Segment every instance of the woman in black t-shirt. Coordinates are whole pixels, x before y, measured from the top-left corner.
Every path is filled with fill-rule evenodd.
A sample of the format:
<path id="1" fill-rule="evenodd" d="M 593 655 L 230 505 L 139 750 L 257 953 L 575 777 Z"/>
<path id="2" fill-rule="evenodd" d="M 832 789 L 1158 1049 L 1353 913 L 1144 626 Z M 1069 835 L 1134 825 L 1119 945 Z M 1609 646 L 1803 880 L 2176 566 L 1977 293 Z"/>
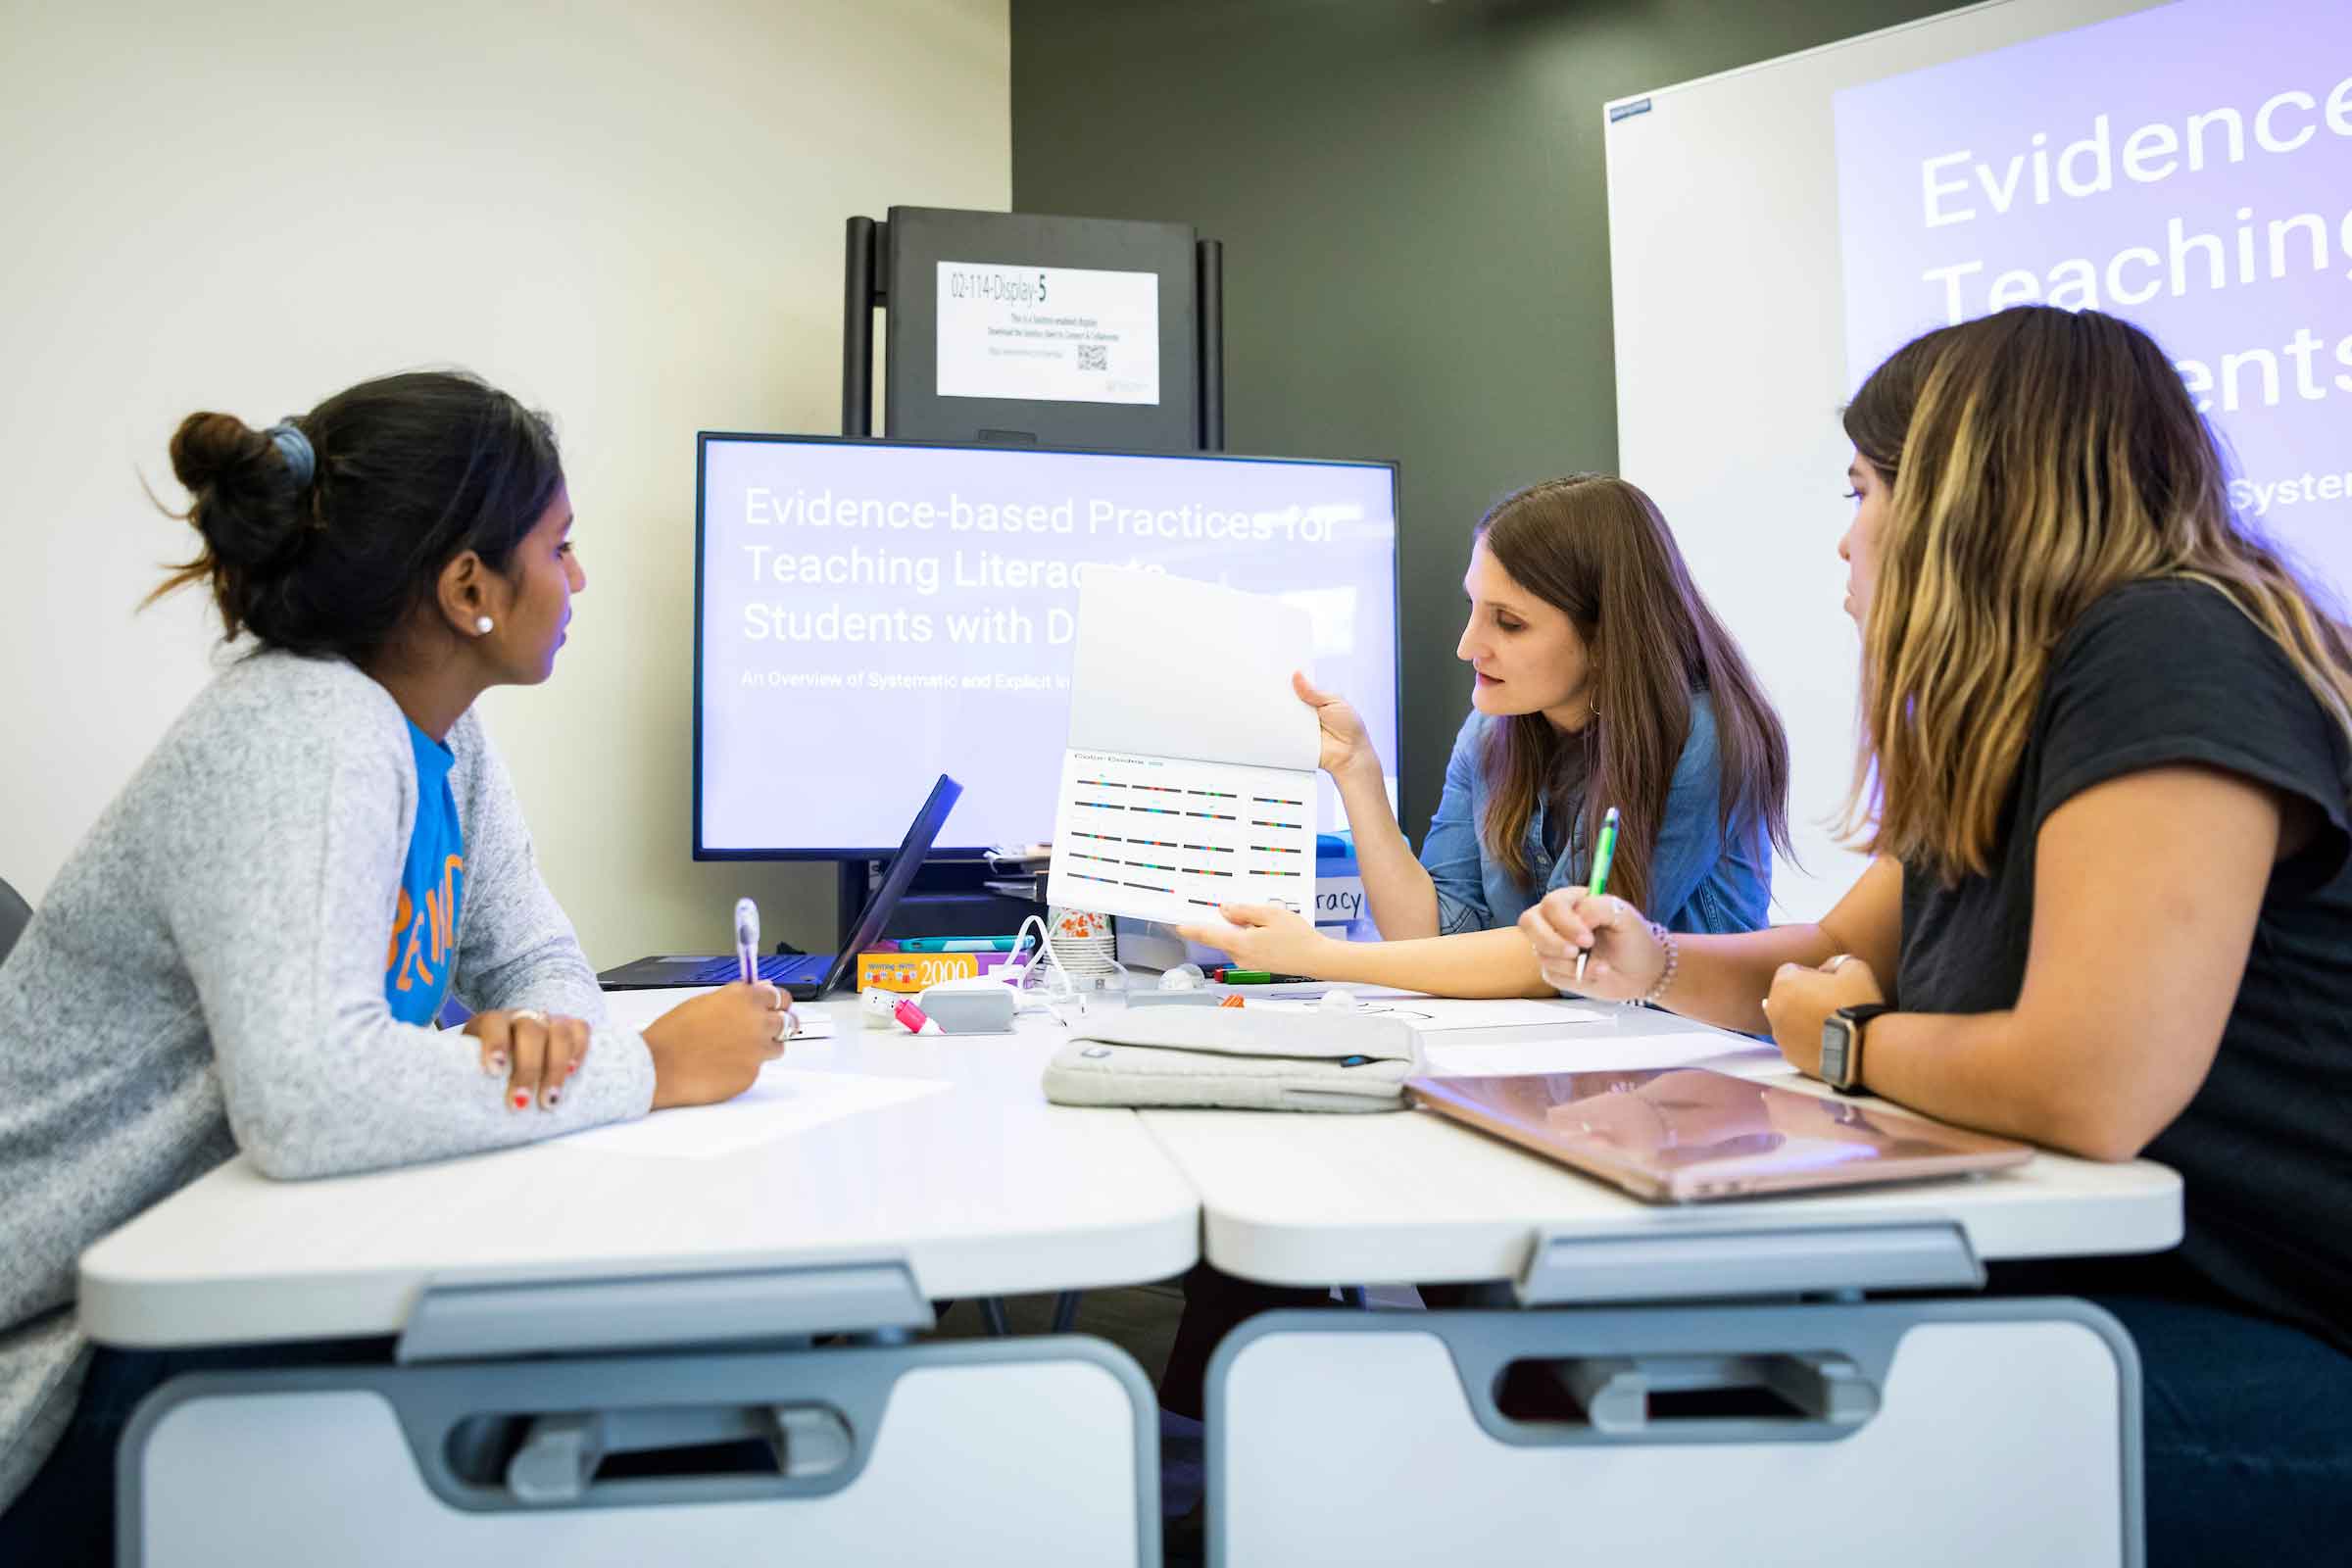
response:
<path id="1" fill-rule="evenodd" d="M 2157 1158 L 2184 1178 L 2185 1239 L 2173 1253 L 2016 1274 L 2008 1284 L 2092 1295 L 2125 1322 L 2142 1353 L 2150 1562 L 2239 1561 L 2253 1544 L 2328 1558 L 2352 1540 L 2352 638 L 2275 553 L 2231 515 L 2221 455 L 2172 365 L 2145 333 L 2097 312 L 2025 308 L 1927 334 L 1881 366 L 1846 412 L 1856 516 L 1838 550 L 1850 564 L 1846 609 L 1862 627 L 1864 741 L 1847 823 L 1877 858 L 1822 921 L 1733 937 L 1673 937 L 1616 900 L 1554 893 L 1520 922 L 1553 983 L 1570 987 L 1578 951 L 1591 951 L 1583 990 L 1774 1037 L 1794 1066 L 1940 1117 L 2099 1159 Z"/>

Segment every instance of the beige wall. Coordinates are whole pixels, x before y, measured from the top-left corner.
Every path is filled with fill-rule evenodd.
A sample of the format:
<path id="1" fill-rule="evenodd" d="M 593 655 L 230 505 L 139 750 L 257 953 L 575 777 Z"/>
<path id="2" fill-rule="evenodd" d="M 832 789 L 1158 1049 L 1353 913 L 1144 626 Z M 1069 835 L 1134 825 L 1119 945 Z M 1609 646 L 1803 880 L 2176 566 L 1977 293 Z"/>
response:
<path id="1" fill-rule="evenodd" d="M 444 364 L 471 368 L 558 418 L 590 585 L 552 681 L 486 697 L 484 712 L 515 775 L 548 877 L 600 967 L 651 951 L 724 947 L 733 898 L 760 896 L 771 933 L 810 946 L 832 941 L 831 867 L 696 865 L 688 858 L 694 431 L 707 427 L 828 432 L 838 427 L 842 220 L 894 205 L 1010 206 L 1007 0 L 674 0 L 662 8 L 603 0 L 571 5 L 55 6 L 0 0 L 0 229 L 7 234 L 0 305 L 0 874 L 36 902 L 69 851 L 220 658 L 197 595 L 133 615 L 161 562 L 185 556 L 194 536 L 144 502 L 141 475 L 176 506 L 164 446 L 180 415 L 214 407 L 263 424 L 372 373 Z"/>

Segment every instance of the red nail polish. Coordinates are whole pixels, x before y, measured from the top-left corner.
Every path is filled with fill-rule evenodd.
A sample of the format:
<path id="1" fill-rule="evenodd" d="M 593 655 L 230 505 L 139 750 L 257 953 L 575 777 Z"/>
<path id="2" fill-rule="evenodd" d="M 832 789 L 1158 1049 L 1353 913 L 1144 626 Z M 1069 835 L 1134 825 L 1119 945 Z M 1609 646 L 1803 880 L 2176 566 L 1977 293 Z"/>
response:
<path id="1" fill-rule="evenodd" d="M 530 1098 L 527 1091 L 518 1090 L 514 1093 L 513 1103 L 515 1109 L 527 1108 L 530 1102 Z"/>

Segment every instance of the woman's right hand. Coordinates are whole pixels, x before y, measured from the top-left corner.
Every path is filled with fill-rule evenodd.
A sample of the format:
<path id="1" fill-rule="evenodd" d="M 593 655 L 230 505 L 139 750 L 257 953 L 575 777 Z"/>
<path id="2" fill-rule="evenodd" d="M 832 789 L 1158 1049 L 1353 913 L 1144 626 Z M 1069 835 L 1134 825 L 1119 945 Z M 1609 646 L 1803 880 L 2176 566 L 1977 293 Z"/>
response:
<path id="1" fill-rule="evenodd" d="M 643 1035 L 654 1061 L 657 1081 L 651 1108 L 711 1103 L 731 1099 L 751 1087 L 762 1065 L 781 1056 L 796 1023 L 787 998 L 772 984 L 734 982 L 680 1004 L 646 1028 Z"/>
<path id="2" fill-rule="evenodd" d="M 1555 890 L 1522 914 L 1517 925 L 1536 953 L 1544 980 L 1557 990 L 1612 1001 L 1635 1001 L 1648 994 L 1664 971 L 1665 954 L 1642 913 L 1615 896 L 1592 897 L 1584 889 Z M 1590 954 L 1582 981 L 1576 976 L 1578 954 Z"/>
<path id="3" fill-rule="evenodd" d="M 1323 692 L 1308 683 L 1302 672 L 1294 672 L 1294 691 L 1303 703 L 1315 710 L 1320 731 L 1319 766 L 1338 780 L 1348 771 L 1367 768 L 1377 777 L 1380 763 L 1361 718 L 1342 697 Z"/>

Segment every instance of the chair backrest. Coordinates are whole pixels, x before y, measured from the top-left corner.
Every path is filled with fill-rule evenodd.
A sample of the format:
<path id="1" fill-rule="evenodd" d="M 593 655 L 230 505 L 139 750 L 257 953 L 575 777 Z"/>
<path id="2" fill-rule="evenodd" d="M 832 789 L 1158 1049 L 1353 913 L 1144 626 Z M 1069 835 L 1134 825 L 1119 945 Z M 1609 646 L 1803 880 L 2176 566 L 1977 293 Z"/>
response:
<path id="1" fill-rule="evenodd" d="M 4 879 L 0 879 L 0 963 L 5 961 L 31 916 L 31 908 L 24 901 Z"/>

